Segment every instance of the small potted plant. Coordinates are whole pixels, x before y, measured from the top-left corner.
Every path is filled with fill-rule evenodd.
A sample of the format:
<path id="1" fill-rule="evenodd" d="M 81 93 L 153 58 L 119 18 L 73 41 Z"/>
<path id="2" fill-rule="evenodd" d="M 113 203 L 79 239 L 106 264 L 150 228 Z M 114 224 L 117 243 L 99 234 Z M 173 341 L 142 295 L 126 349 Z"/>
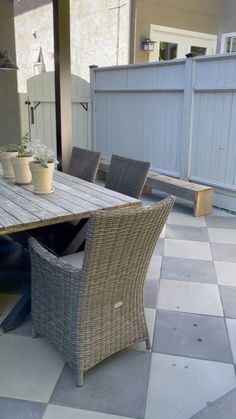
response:
<path id="1" fill-rule="evenodd" d="M 46 146 L 42 144 L 32 145 L 31 148 L 33 155 L 33 160 L 29 164 L 32 175 L 32 179 L 34 186 L 34 193 L 39 194 L 48 194 L 54 192 L 54 190 L 52 187 L 53 174 L 55 166 L 57 162 L 54 152 Z"/>
<path id="2" fill-rule="evenodd" d="M 3 171 L 3 177 L 7 179 L 14 179 L 15 175 L 12 167 L 11 158 L 17 156 L 20 148 L 20 144 L 8 144 L 10 145 L 0 146 L 0 161 L 2 165 Z"/>
<path id="3" fill-rule="evenodd" d="M 21 142 L 17 156 L 11 158 L 11 161 L 15 177 L 15 183 L 20 185 L 25 184 L 30 184 L 32 180 L 32 177 L 30 169 L 29 164 L 33 159 L 33 154 L 32 150 L 28 147 L 29 139 L 27 134 L 22 138 Z"/>

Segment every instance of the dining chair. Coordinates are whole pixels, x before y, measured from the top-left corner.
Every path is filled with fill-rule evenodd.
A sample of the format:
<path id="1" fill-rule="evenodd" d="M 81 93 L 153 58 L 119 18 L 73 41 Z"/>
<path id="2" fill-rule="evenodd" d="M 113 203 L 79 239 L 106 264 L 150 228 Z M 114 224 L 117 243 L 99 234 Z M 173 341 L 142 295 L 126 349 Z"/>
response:
<path id="1" fill-rule="evenodd" d="M 142 192 L 150 166 L 150 162 L 136 160 L 113 154 L 111 157 L 110 163 L 108 169 L 106 180 L 105 187 L 124 194 L 138 199 Z"/>
<path id="2" fill-rule="evenodd" d="M 68 172 L 71 175 L 82 179 L 91 182 L 95 182 L 96 176 L 98 170 L 101 152 L 89 150 L 77 147 L 73 147 L 72 151 L 71 160 Z"/>
<path id="3" fill-rule="evenodd" d="M 173 197 L 169 197 L 154 206 L 135 209 L 108 211 L 95 211 L 89 219 L 85 249 L 83 252 L 59 258 L 52 254 L 33 238 L 29 240 L 31 259 L 33 336 L 42 335 L 59 350 L 70 367 L 76 372 L 78 385 L 82 386 L 84 373 L 109 356 L 138 342 L 145 341 L 147 349 L 150 349 L 150 342 L 145 318 L 143 300 L 143 288 L 145 278 L 154 247 L 165 223 L 174 201 Z"/>

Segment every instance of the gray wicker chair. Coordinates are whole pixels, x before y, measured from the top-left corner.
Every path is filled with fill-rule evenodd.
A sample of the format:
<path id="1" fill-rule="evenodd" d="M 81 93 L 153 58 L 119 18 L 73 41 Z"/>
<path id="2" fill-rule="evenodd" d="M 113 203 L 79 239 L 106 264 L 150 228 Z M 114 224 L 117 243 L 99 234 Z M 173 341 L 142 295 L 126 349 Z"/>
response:
<path id="1" fill-rule="evenodd" d="M 116 155 L 112 154 L 111 159 L 107 174 L 105 187 L 124 194 L 138 199 L 142 192 L 150 166 L 150 162 L 140 161 Z"/>
<path id="2" fill-rule="evenodd" d="M 83 385 L 83 373 L 91 368 L 107 357 L 137 342 L 146 341 L 146 347 L 150 350 L 150 343 L 145 319 L 143 301 L 143 287 L 146 274 L 154 247 L 172 207 L 174 199 L 170 197 L 153 206 L 119 211 L 99 211 L 92 214 L 89 221 L 85 251 L 81 254 L 67 256 L 63 258 L 58 258 L 40 245 L 35 239 L 30 239 L 31 268 L 32 282 L 32 319 L 34 333 L 46 337 L 61 353 L 66 361 L 77 374 L 78 385 Z"/>
<path id="3" fill-rule="evenodd" d="M 73 176 L 77 177 L 90 182 L 94 182 L 96 177 L 97 172 L 99 165 L 100 157 L 101 153 L 99 152 L 76 147 L 73 147 L 72 152 L 70 165 L 68 173 Z"/>

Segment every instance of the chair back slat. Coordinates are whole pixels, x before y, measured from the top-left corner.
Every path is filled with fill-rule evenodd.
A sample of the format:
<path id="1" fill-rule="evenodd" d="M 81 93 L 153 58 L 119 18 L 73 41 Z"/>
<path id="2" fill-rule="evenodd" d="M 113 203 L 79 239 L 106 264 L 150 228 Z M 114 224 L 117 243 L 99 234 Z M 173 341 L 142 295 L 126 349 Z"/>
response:
<path id="1" fill-rule="evenodd" d="M 72 152 L 70 165 L 68 173 L 71 175 L 90 182 L 94 182 L 96 178 L 97 171 L 99 166 L 100 157 L 101 153 L 97 151 L 93 151 L 77 147 L 73 147 Z"/>
<path id="2" fill-rule="evenodd" d="M 138 199 L 142 192 L 150 166 L 150 162 L 136 160 L 112 154 L 110 164 L 108 170 L 105 187 L 110 189 Z"/>

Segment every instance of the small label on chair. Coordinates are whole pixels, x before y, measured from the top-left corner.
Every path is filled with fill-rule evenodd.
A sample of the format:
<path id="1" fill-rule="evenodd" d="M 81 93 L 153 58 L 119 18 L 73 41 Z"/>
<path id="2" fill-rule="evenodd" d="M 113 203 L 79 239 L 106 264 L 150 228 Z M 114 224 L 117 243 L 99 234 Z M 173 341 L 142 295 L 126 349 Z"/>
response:
<path id="1" fill-rule="evenodd" d="M 115 305 L 115 308 L 120 308 L 118 307 L 123 306 L 121 305 L 123 304 L 121 300 L 119 303 L 118 301 Z"/>

